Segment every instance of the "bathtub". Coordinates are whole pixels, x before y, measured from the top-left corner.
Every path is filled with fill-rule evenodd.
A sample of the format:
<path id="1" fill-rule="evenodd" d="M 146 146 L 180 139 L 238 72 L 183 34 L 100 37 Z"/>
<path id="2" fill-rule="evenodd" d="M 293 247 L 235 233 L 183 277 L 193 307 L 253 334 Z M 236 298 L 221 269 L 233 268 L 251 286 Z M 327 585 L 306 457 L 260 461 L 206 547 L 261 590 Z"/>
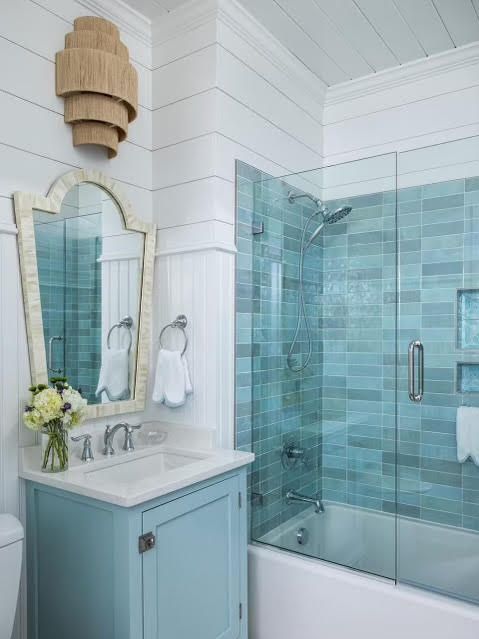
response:
<path id="1" fill-rule="evenodd" d="M 479 606 L 437 594 L 452 591 L 469 600 L 479 599 L 479 534 L 402 517 L 397 527 L 398 545 L 397 571 L 401 584 L 395 585 L 396 560 L 395 556 L 396 520 L 394 516 L 360 508 L 326 502 L 324 515 L 306 511 L 267 534 L 261 540 L 265 544 L 280 545 L 285 551 L 261 544 L 252 544 L 249 549 L 250 596 L 250 639 L 345 639 L 353 635 L 357 639 L 476 639 L 479 635 Z M 307 543 L 298 545 L 297 532 L 301 528 L 306 530 Z M 436 594 L 414 587 L 422 584 L 432 585 Z M 329 563 L 346 561 L 351 568 L 346 568 Z M 328 561 L 313 559 L 307 555 L 319 555 Z"/>

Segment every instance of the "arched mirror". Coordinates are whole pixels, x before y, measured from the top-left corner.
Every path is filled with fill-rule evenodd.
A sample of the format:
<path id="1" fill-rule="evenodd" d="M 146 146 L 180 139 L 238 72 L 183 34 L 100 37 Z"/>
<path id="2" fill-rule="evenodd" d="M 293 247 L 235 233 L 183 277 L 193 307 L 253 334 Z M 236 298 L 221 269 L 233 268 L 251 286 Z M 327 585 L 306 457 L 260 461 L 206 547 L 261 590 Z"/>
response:
<path id="1" fill-rule="evenodd" d="M 136 218 L 129 204 L 121 194 L 116 184 L 100 173 L 92 171 L 76 171 L 67 174 L 55 183 L 47 197 L 25 193 L 15 193 L 14 197 L 17 222 L 32 379 L 33 383 L 45 383 L 53 377 L 66 377 L 72 386 L 79 389 L 88 401 L 90 418 L 144 409 L 147 376 L 155 234 L 154 227 Z"/>

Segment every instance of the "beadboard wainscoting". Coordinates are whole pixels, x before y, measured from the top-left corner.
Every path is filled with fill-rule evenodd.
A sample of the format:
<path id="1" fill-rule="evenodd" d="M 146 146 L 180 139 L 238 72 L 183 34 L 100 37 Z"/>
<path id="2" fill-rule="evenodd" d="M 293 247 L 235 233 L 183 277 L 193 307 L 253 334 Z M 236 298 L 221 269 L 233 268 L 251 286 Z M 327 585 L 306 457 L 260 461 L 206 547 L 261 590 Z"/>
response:
<path id="1" fill-rule="evenodd" d="M 210 430 L 213 441 L 218 446 L 230 448 L 234 445 L 234 315 L 234 245 L 203 242 L 194 247 L 165 249 L 161 241 L 157 259 L 157 273 L 154 296 L 154 329 L 150 379 L 153 381 L 159 345 L 158 339 L 161 328 L 172 321 L 179 314 L 184 313 L 188 319 L 187 333 L 189 342 L 186 354 L 194 391 L 185 405 L 173 410 L 163 405 L 149 404 L 146 409 L 148 417 L 183 426 Z M 166 347 L 182 348 L 182 335 L 177 331 L 171 330 L 162 338 Z"/>

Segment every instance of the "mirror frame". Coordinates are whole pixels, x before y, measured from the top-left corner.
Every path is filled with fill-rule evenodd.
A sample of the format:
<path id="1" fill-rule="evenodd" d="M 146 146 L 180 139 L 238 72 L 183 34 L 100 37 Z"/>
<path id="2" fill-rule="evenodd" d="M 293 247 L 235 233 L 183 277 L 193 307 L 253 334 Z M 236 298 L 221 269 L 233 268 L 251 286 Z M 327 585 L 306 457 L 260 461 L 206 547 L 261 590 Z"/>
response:
<path id="1" fill-rule="evenodd" d="M 18 236 L 18 241 L 31 376 L 33 384 L 48 383 L 48 377 L 37 261 L 33 211 L 38 210 L 53 214 L 60 213 L 63 200 L 67 193 L 74 187 L 83 183 L 95 184 L 108 193 L 117 205 L 126 229 L 144 234 L 143 263 L 137 344 L 137 355 L 134 399 L 98 404 L 89 404 L 87 410 L 87 420 L 111 415 L 142 411 L 145 407 L 146 392 L 149 363 L 152 305 L 153 279 L 155 254 L 156 226 L 138 219 L 134 214 L 132 207 L 115 182 L 97 170 L 76 170 L 64 174 L 51 187 L 47 196 L 23 192 L 14 192 L 14 205 Z"/>

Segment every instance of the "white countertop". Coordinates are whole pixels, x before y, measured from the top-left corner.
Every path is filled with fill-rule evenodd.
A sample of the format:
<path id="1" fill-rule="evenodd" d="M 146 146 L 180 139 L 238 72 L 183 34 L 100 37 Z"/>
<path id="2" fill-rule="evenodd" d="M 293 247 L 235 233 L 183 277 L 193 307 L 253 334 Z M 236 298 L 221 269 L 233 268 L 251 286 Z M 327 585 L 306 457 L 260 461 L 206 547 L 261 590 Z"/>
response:
<path id="1" fill-rule="evenodd" d="M 207 449 L 203 450 L 161 444 L 138 446 L 134 452 L 119 452 L 109 458 L 97 453 L 94 461 L 86 463 L 82 462 L 76 457 L 70 460 L 70 468 L 64 472 L 51 474 L 42 472 L 40 468 L 41 451 L 39 447 L 28 447 L 20 450 L 20 477 L 49 486 L 124 507 L 131 507 L 168 494 L 249 464 L 255 459 L 253 454 L 233 450 L 215 449 Z"/>

